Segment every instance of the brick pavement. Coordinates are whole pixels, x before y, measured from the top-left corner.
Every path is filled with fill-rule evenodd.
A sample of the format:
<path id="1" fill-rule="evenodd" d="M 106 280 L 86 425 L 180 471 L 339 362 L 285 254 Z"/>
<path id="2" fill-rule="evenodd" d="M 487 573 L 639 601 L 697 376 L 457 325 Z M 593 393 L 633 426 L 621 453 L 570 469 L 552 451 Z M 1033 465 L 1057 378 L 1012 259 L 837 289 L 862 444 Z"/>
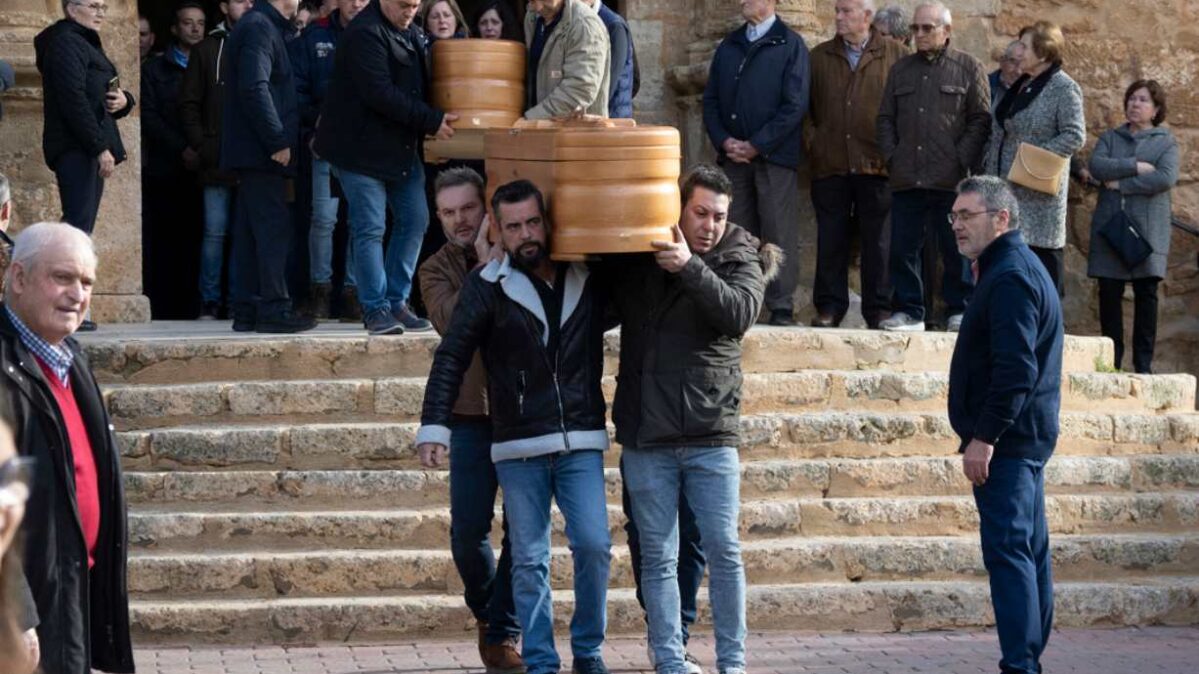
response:
<path id="1" fill-rule="evenodd" d="M 989 674 L 997 671 L 998 648 L 993 631 L 941 632 L 871 634 L 853 633 L 769 632 L 751 634 L 747 646 L 752 674 L 867 674 L 913 672 L 948 674 Z M 337 646 L 292 648 L 268 647 L 233 649 L 210 648 L 143 650 L 136 653 L 139 674 L 440 674 L 480 672 L 473 642 L 462 640 L 366 646 Z M 1043 663 L 1046 674 L 1188 674 L 1199 670 L 1199 627 L 1153 627 L 1104 630 L 1063 630 L 1055 632 Z M 605 652 L 607 664 L 616 673 L 648 672 L 643 639 L 616 636 L 608 641 Z M 700 634 L 692 639 L 692 651 L 710 666 L 713 659 L 713 640 L 710 634 Z M 566 640 L 559 638 L 560 649 Z"/>

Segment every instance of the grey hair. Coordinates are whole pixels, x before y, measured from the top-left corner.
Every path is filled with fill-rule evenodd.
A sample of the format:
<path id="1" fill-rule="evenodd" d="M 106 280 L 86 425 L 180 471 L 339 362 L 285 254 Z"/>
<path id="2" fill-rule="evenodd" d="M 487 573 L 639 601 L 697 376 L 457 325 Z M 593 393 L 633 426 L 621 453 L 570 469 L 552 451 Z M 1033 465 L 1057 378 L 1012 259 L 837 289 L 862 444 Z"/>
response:
<path id="1" fill-rule="evenodd" d="M 25 270 L 33 268 L 41 255 L 48 249 L 56 245 L 68 245 L 85 253 L 90 262 L 90 266 L 95 267 L 98 261 L 91 238 L 84 232 L 68 224 L 59 222 L 40 222 L 25 228 L 15 236 L 10 265 L 5 276 L 5 291 L 13 286 L 10 282 L 13 269 L 19 264 Z"/>
<path id="2" fill-rule="evenodd" d="M 1017 39 L 1018 40 L 1012 40 L 1005 48 L 1003 54 L 1004 57 L 1010 57 L 1014 51 L 1018 46 L 1023 47 L 1023 44 L 1021 40 Z"/>
<path id="3" fill-rule="evenodd" d="M 906 40 L 910 35 L 910 31 L 906 14 L 904 8 L 898 5 L 891 4 L 876 12 L 873 21 L 874 24 L 880 24 L 884 26 L 889 34 L 895 38 L 901 40 Z"/>
<path id="4" fill-rule="evenodd" d="M 861 9 L 872 12 L 875 12 L 876 6 L 874 0 L 858 0 Z"/>
<path id="5" fill-rule="evenodd" d="M 445 170 L 438 174 L 434 182 L 434 197 L 444 189 L 466 185 L 473 185 L 477 190 L 481 201 L 485 199 L 485 183 L 483 178 L 472 168 L 465 166 L 461 166 Z"/>
<path id="6" fill-rule="evenodd" d="M 0 173 L 0 207 L 11 200 L 11 188 L 9 179 L 2 173 Z"/>
<path id="7" fill-rule="evenodd" d="M 939 19 L 943 26 L 952 26 L 952 16 L 950 11 L 946 5 L 941 2 L 924 2 L 917 5 L 913 11 L 913 15 L 923 8 L 930 8 L 934 10 L 938 13 Z"/>
<path id="8" fill-rule="evenodd" d="M 958 195 L 971 194 L 980 195 L 986 210 L 991 211 L 1007 210 L 1009 214 L 1009 229 L 1015 230 L 1020 228 L 1018 202 L 1007 180 L 996 176 L 986 175 L 976 175 L 964 179 L 958 183 L 956 190 Z"/>

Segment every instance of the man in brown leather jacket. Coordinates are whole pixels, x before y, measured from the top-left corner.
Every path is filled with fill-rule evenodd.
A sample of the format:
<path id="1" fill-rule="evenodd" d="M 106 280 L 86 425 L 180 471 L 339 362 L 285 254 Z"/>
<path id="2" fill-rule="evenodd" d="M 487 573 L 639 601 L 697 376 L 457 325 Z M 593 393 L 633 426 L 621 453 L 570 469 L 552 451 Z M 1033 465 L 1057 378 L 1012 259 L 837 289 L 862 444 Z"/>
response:
<path id="1" fill-rule="evenodd" d="M 954 201 L 956 184 L 981 164 L 991 125 L 989 84 L 984 66 L 972 56 L 950 46 L 952 16 L 942 3 L 925 3 L 916 7 L 912 25 L 917 52 L 897 62 L 889 74 L 877 120 L 878 147 L 887 163 L 893 197 L 890 272 L 894 294 L 892 317 L 880 324 L 885 330 L 924 331 L 926 315 L 921 277 L 921 253 L 927 231 L 935 231 L 944 266 L 942 292 L 946 306 L 947 330 L 956 331 L 974 286 L 968 264 L 959 253 L 947 217 Z"/>
<path id="2" fill-rule="evenodd" d="M 488 415 L 486 374 L 479 353 L 475 354 L 462 382 L 450 426 L 451 551 L 463 583 L 465 600 L 478 622 L 480 656 L 489 674 L 524 672 L 523 663 L 514 643 L 521 632 L 516 622 L 511 583 L 511 560 L 506 518 L 498 568 L 489 540 L 498 482 L 491 456 L 491 425 Z M 485 238 L 484 180 L 467 166 L 440 172 L 434 185 L 437 216 L 443 228 L 447 242 L 421 266 L 417 277 L 430 319 L 439 334 L 445 335 L 466 278 L 480 261 L 475 242 L 481 234 Z M 443 465 L 446 457 L 441 453 L 421 451 L 422 464 L 429 468 Z"/>

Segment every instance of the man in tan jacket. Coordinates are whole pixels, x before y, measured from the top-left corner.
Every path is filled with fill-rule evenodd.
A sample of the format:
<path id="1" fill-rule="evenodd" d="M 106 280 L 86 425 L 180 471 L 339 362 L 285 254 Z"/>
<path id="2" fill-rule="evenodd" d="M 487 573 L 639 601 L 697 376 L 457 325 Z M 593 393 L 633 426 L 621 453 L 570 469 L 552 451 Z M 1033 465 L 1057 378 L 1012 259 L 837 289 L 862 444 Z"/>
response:
<path id="1" fill-rule="evenodd" d="M 525 32 L 528 49 L 528 70 L 526 78 L 528 99 L 527 119 L 549 119 L 582 113 L 607 117 L 611 75 L 610 68 L 610 44 L 607 30 L 597 13 L 580 0 L 529 0 L 525 23 Z"/>
<path id="2" fill-rule="evenodd" d="M 818 313 L 811 323 L 816 327 L 839 327 L 849 307 L 848 272 L 851 237 L 856 223 L 861 243 L 861 310 L 868 326 L 873 329 L 890 314 L 890 291 L 886 265 L 891 240 L 887 217 L 891 205 L 886 166 L 876 141 L 876 119 L 890 68 L 908 53 L 901 43 L 885 38 L 870 26 L 874 17 L 874 0 L 835 0 L 836 36 L 812 49 L 810 121 L 810 157 L 813 180 L 811 194 L 818 225 L 817 262 L 812 298 Z"/>
<path id="3" fill-rule="evenodd" d="M 526 671 L 515 644 L 520 632 L 516 621 L 511 582 L 511 560 L 506 518 L 498 568 L 489 540 L 498 482 L 491 456 L 491 424 L 488 416 L 486 372 L 477 352 L 464 378 L 453 410 L 449 457 L 451 504 L 451 552 L 464 586 L 465 601 L 477 620 L 480 656 L 488 674 L 513 674 Z M 460 167 L 441 172 L 434 183 L 436 212 L 448 242 L 422 265 L 417 276 L 429 317 L 439 334 L 445 334 L 467 276 L 478 265 L 479 257 L 475 244 L 485 223 L 484 181 L 472 168 Z M 422 465 L 432 468 L 445 464 L 444 452 L 421 451 Z"/>

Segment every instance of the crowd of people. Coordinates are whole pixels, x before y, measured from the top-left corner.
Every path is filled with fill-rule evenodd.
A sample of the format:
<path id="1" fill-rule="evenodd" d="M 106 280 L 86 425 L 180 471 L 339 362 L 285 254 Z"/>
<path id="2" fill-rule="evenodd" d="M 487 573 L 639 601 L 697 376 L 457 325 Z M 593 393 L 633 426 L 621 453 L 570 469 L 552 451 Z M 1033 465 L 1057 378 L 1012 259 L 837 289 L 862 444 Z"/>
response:
<path id="1" fill-rule="evenodd" d="M 469 23 L 454 0 L 338 0 L 300 12 L 297 0 L 229 0 L 219 5 L 225 21 L 209 32 L 203 6 L 182 0 L 161 54 L 148 21 L 141 28 L 147 287 L 153 301 L 179 301 L 178 272 L 189 276 L 200 315 L 213 319 L 227 309 L 236 331 L 298 332 L 337 312 L 377 335 L 436 329 L 442 336 L 427 383 L 416 449 L 424 466 L 450 468 L 451 548 L 488 672 L 559 672 L 549 577 L 551 501 L 562 511 L 574 563 L 573 672 L 602 674 L 610 550 L 602 456 L 609 446 L 603 390 L 603 332 L 620 325 L 619 377 L 611 412 L 621 450 L 622 500 L 637 594 L 648 624 L 649 660 L 660 674 L 700 672 L 686 645 L 706 567 L 719 674 L 746 671 L 746 584 L 738 534 L 741 338 L 758 319 L 790 325 L 798 278 L 799 166 L 810 164 L 818 235 L 814 325 L 836 327 L 849 310 L 848 271 L 853 230 L 860 240 L 864 319 L 873 328 L 914 332 L 927 324 L 925 240 L 939 253 L 946 328 L 960 332 L 950 368 L 949 414 L 979 511 L 983 558 L 990 576 L 1004 672 L 1036 672 L 1052 626 L 1053 600 L 1044 507 L 1044 467 L 1057 441 L 1063 335 L 1060 299 L 1069 175 L 1099 188 L 1087 272 L 1100 280 L 1100 320 L 1123 358 L 1121 299 L 1129 281 L 1134 291 L 1133 367 L 1151 370 L 1158 283 L 1166 272 L 1171 190 L 1179 171 L 1179 146 L 1166 126 L 1166 92 L 1155 80 L 1137 80 L 1124 93 L 1125 123 L 1103 134 L 1087 166 L 1069 162 L 1085 141 L 1082 90 L 1063 70 L 1064 35 L 1044 20 L 1023 28 L 993 73 L 951 43 L 952 15 L 942 3 L 920 4 L 908 24 L 898 7 L 875 12 L 872 0 L 835 0 L 836 36 L 812 49 L 775 14 L 776 0 L 741 0 L 744 23 L 719 43 L 703 98 L 703 119 L 718 162 L 690 167 L 681 183 L 681 216 L 669 240 L 654 241 L 655 252 L 560 264 L 548 257 L 554 229 L 545 195 L 527 179 L 497 185 L 488 203 L 484 177 L 472 166 L 424 164 L 423 139 L 452 137 L 455 116 L 428 103 L 430 44 L 438 39 L 523 38 L 529 50 L 527 119 L 631 115 L 639 78 L 631 34 L 624 20 L 596 0 L 530 0 L 522 26 L 504 2 L 487 3 Z M 44 154 L 58 184 L 64 221 L 26 226 L 8 248 L 0 323 L 0 414 L 10 431 L 0 433 L 0 656 L 22 674 L 39 664 L 46 673 L 133 672 L 126 584 L 126 514 L 117 444 L 95 379 L 73 334 L 85 329 L 98 265 L 91 238 L 105 182 L 126 157 L 117 121 L 139 104 L 103 51 L 98 32 L 108 8 L 102 0 L 63 0 L 64 17 L 34 40 L 45 93 Z M 488 540 L 501 487 L 504 537 L 498 562 Z M 10 184 L 0 174 L 0 232 L 12 213 Z M 413 287 L 420 286 L 424 311 L 411 307 Z M 344 213 L 349 232 L 344 246 L 336 234 Z M 293 233 L 307 229 L 306 247 L 293 245 Z"/>

